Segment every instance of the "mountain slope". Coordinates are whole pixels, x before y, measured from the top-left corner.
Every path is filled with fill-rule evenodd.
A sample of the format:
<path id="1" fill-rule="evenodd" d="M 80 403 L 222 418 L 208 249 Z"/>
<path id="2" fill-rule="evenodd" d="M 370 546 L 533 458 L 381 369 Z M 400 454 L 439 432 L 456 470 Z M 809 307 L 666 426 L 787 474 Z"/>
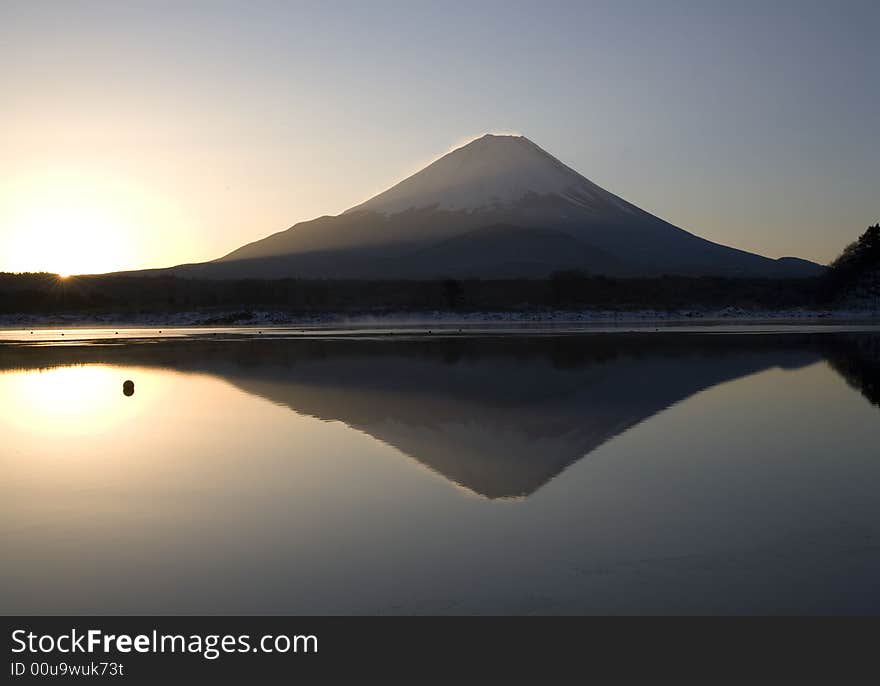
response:
<path id="1" fill-rule="evenodd" d="M 583 244 L 564 232 L 547 229 L 535 229 L 503 224 L 480 228 L 450 238 L 406 256 L 394 270 L 412 275 L 441 276 L 461 278 L 484 278 L 541 277 L 556 269 L 577 269 L 618 273 L 623 269 L 619 260 L 609 253 Z"/>
<path id="2" fill-rule="evenodd" d="M 499 136 L 488 134 L 442 157 L 424 169 L 348 212 L 369 211 L 394 214 L 408 210 L 431 207 L 442 210 L 458 210 L 475 211 L 515 206 L 529 196 L 558 196 L 577 206 L 601 213 L 613 208 L 626 212 L 635 212 L 635 208 L 597 186 L 547 153 L 527 138 L 519 136 Z"/>
<path id="3" fill-rule="evenodd" d="M 448 154 L 384 192 L 338 216 L 307 221 L 240 248 L 214 262 L 175 268 L 180 273 L 217 278 L 275 278 L 282 276 L 356 278 L 432 278 L 438 276 L 545 276 L 556 269 L 579 268 L 598 274 L 640 276 L 667 274 L 745 276 L 804 276 L 820 273 L 823 268 L 801 259 L 775 260 L 707 241 L 658 218 L 594 184 L 524 137 L 486 135 Z M 507 227 L 509 246 L 490 227 Z M 539 259 L 511 259 L 512 254 Z"/>

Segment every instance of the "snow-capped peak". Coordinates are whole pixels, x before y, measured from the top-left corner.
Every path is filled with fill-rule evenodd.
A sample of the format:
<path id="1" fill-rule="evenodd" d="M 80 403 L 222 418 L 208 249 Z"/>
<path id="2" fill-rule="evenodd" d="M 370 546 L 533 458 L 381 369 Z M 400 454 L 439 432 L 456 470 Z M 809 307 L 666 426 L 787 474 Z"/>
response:
<path id="1" fill-rule="evenodd" d="M 380 194 L 348 211 L 364 210 L 393 214 L 408 210 L 434 207 L 438 209 L 473 211 L 513 205 L 530 194 L 561 196 L 578 205 L 589 205 L 591 199 L 607 193 L 523 136 L 487 134 L 443 156 L 425 168 Z"/>

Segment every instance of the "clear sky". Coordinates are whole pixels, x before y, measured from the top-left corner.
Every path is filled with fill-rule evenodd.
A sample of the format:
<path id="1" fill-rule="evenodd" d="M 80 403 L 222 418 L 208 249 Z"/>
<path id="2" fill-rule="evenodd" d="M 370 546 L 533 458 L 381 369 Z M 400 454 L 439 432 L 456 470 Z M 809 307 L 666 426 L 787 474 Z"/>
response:
<path id="1" fill-rule="evenodd" d="M 340 212 L 372 196 L 458 144 L 488 131 L 522 133 L 600 185 L 666 220 L 707 238 L 774 257 L 793 254 L 825 262 L 880 216 L 880 1 L 752 1 L 466 2 L 221 2 L 109 2 L 2 0 L 0 4 L 0 270 L 103 271 L 209 260 L 301 220 Z"/>

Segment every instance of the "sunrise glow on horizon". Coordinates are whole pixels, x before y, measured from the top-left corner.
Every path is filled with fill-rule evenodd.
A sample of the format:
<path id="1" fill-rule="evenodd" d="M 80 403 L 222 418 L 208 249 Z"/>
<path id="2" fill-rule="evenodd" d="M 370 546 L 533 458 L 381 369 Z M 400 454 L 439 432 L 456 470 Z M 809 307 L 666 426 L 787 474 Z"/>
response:
<path id="1" fill-rule="evenodd" d="M 161 264 L 166 260 L 186 257 L 186 247 L 193 247 L 186 237 L 186 220 L 169 197 L 151 193 L 135 179 L 128 179 L 122 175 L 71 166 L 18 176 L 4 185 L 0 213 L 0 254 L 3 262 L 1 271 L 24 272 L 48 271 L 64 276 L 141 268 L 145 259 Z"/>

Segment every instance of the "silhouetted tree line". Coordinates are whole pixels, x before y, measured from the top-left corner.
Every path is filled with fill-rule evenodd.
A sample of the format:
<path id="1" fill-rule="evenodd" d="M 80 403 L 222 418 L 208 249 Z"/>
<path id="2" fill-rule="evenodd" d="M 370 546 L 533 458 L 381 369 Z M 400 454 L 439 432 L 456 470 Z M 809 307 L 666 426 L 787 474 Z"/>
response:
<path id="1" fill-rule="evenodd" d="M 301 280 L 297 279 L 213 281 L 175 277 L 83 276 L 62 279 L 52 274 L 0 274 L 0 313 L 145 313 L 202 310 L 244 310 L 262 308 L 302 313 L 449 310 L 465 311 L 551 308 L 568 309 L 590 307 L 616 309 L 647 308 L 668 309 L 740 307 L 750 309 L 776 309 L 815 305 L 827 297 L 827 283 L 823 278 L 797 279 L 744 279 L 707 277 L 611 278 L 564 270 L 544 279 L 395 281 Z"/>
<path id="2" fill-rule="evenodd" d="M 847 288 L 870 273 L 880 271 L 880 223 L 869 227 L 857 240 L 847 246 L 839 257 L 830 264 L 829 276 L 834 288 L 838 290 Z"/>
<path id="3" fill-rule="evenodd" d="M 106 313 L 137 314 L 191 311 L 241 311 L 242 316 L 252 309 L 275 309 L 293 313 L 455 310 L 460 311 L 601 308 L 626 310 L 643 308 L 676 310 L 706 308 L 779 309 L 832 306 L 855 288 L 880 291 L 880 224 L 874 224 L 842 252 L 823 277 L 788 279 L 667 276 L 656 278 L 610 278 L 575 270 L 557 271 L 545 279 L 451 280 L 323 280 L 319 279 L 237 280 L 212 281 L 168 276 L 149 277 L 104 275 L 62 278 L 50 273 L 0 274 L 0 314 Z"/>

